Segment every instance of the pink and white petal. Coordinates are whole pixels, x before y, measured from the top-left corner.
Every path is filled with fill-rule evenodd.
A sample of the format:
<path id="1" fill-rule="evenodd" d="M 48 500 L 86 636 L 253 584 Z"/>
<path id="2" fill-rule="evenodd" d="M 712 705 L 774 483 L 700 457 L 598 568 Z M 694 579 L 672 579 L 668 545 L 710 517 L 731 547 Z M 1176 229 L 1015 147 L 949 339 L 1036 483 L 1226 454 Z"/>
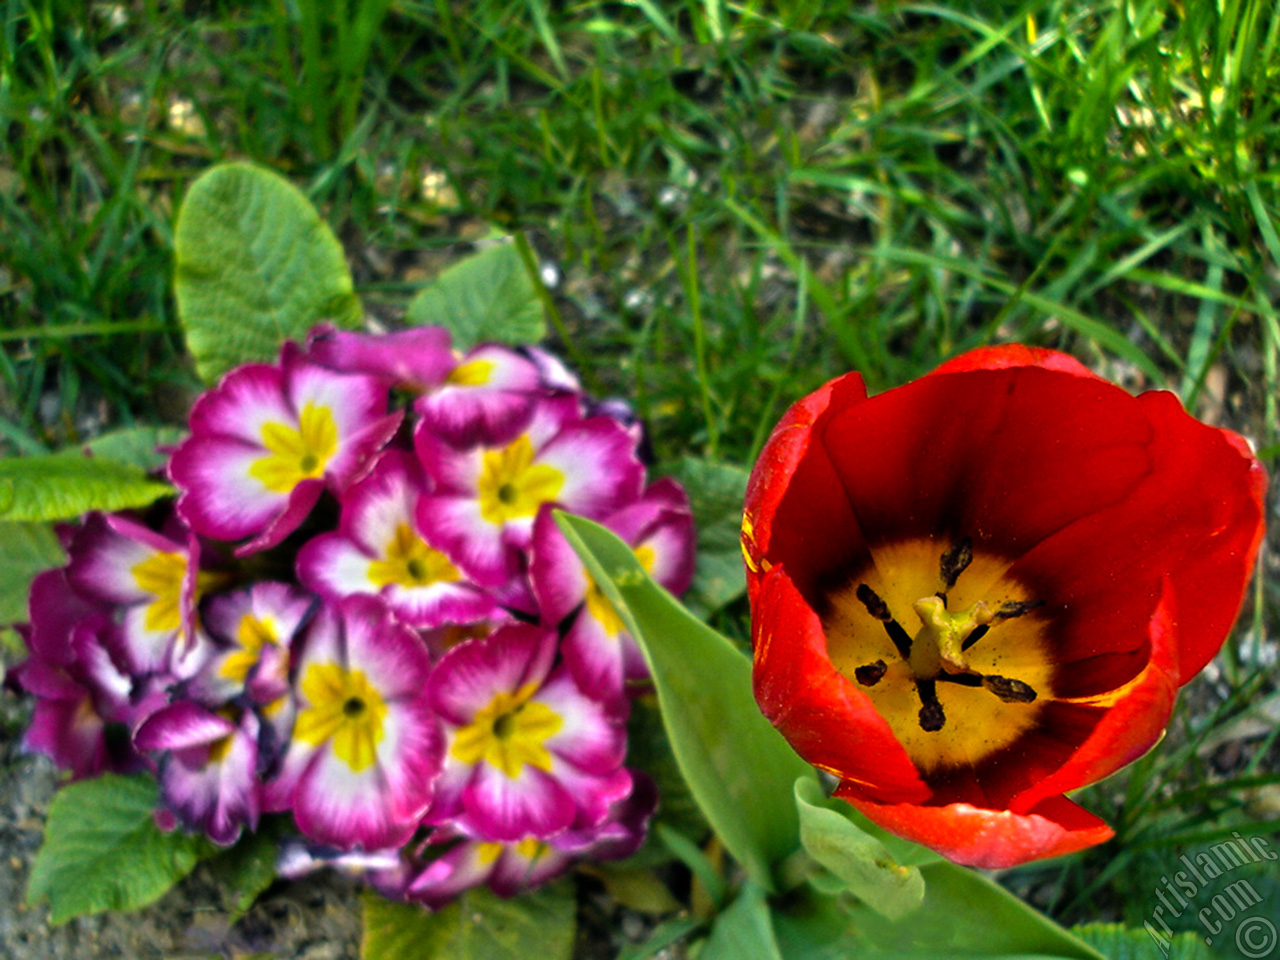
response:
<path id="1" fill-rule="evenodd" d="M 179 700 L 153 713 L 139 728 L 134 735 L 135 747 L 145 751 L 173 751 L 207 746 L 231 734 L 237 727 L 233 722 L 189 700 Z"/>
<path id="2" fill-rule="evenodd" d="M 337 493 L 341 494 L 353 483 L 361 479 L 367 474 L 379 452 L 388 444 L 398 431 L 403 419 L 403 411 L 396 411 L 371 423 L 349 437 L 340 438 L 338 449 L 326 466 L 325 475 L 330 480 L 330 487 Z"/>
<path id="3" fill-rule="evenodd" d="M 526 346 L 521 348 L 521 352 L 537 367 L 542 387 L 547 389 L 571 393 L 581 392 L 581 384 L 560 359 L 548 352 L 537 347 Z"/>
<path id="4" fill-rule="evenodd" d="M 391 704 L 383 723 L 383 738 L 377 748 L 377 764 L 382 774 L 385 797 L 394 818 L 401 821 L 418 821 L 427 810 L 434 796 L 434 785 L 441 772 L 443 762 L 444 738 L 440 722 L 422 699 Z"/>
<path id="5" fill-rule="evenodd" d="M 402 526 L 414 527 L 417 501 L 427 491 L 425 475 L 415 458 L 407 451 L 387 450 L 378 457 L 366 476 L 347 490 L 343 497 L 339 531 L 349 539 L 358 544 L 371 556 L 382 557 Z"/>
<path id="6" fill-rule="evenodd" d="M 294 649 L 298 677 L 304 676 L 307 668 L 314 663 L 335 663 L 344 667 L 347 663 L 346 647 L 342 621 L 338 604 L 326 602 L 321 604 Z"/>
<path id="7" fill-rule="evenodd" d="M 433 910 L 439 909 L 454 900 L 462 893 L 485 882 L 493 871 L 499 860 L 484 857 L 480 841 L 467 840 L 449 849 L 414 875 L 402 894 L 401 898 L 422 904 Z"/>
<path id="8" fill-rule="evenodd" d="M 421 586 L 406 586 L 396 583 L 390 584 L 382 590 L 382 598 L 400 619 L 418 629 L 429 629 L 448 624 L 464 625 L 497 616 L 500 612 L 499 604 L 492 595 L 464 581 L 444 581 Z"/>
<path id="9" fill-rule="evenodd" d="M 289 674 L 290 659 L 288 651 L 284 647 L 267 644 L 261 652 L 257 662 L 250 670 L 245 680 L 244 691 L 250 703 L 264 707 L 284 699 L 290 693 Z"/>
<path id="10" fill-rule="evenodd" d="M 40 700 L 62 700 L 79 701 L 87 695 L 86 686 L 70 675 L 65 667 L 47 662 L 34 656 L 9 670 L 6 677 L 6 683 L 10 682 L 16 683 L 23 691 Z"/>
<path id="11" fill-rule="evenodd" d="M 196 533 L 220 540 L 238 540 L 259 533 L 288 504 L 289 494 L 270 490 L 250 472 L 255 463 L 268 455 L 263 447 L 249 445 L 241 441 L 208 436 L 194 436 L 180 446 L 170 460 L 169 475 L 180 491 L 176 507 L 178 513 Z"/>
<path id="12" fill-rule="evenodd" d="M 357 772 L 329 748 L 321 747 L 298 779 L 292 811 L 299 830 L 310 839 L 347 850 L 357 846 L 370 849 L 402 845 L 411 837 L 416 827 L 416 819 L 401 819 L 385 788 L 382 769 L 377 763 Z"/>
<path id="13" fill-rule="evenodd" d="M 418 505 L 417 524 L 425 541 L 442 552 L 468 577 L 481 586 L 498 587 L 520 572 L 518 555 L 504 542 L 503 527 L 486 521 L 481 514 L 479 500 L 475 498 L 447 495 L 432 495 L 421 498 Z"/>
<path id="14" fill-rule="evenodd" d="M 391 384 L 419 390 L 431 388 L 443 382 L 456 366 L 449 331 L 440 327 L 423 327 L 382 334 L 370 334 L 340 331 L 327 324 L 313 330 L 307 339 L 307 355 L 310 360 L 343 373 L 360 373 L 378 376 Z"/>
<path id="15" fill-rule="evenodd" d="M 540 686 L 550 670 L 556 654 L 557 638 L 554 631 L 526 624 L 509 624 L 500 628 L 488 637 L 466 641 L 448 651 L 436 666 L 428 689 L 432 708 L 448 723 L 459 727 L 470 723 L 479 712 L 489 706 L 498 693 L 514 693 L 529 684 Z"/>
<path id="16" fill-rule="evenodd" d="M 235 842 L 244 827 L 256 828 L 260 811 L 260 791 L 256 776 L 257 754 L 257 720 L 249 711 L 235 730 L 220 761 L 208 761 L 201 765 L 188 765 L 176 756 L 170 756 L 161 762 L 159 778 L 163 802 L 188 828 L 202 830 L 217 844 L 225 846 Z"/>
<path id="17" fill-rule="evenodd" d="M 625 726 L 628 702 L 620 697 L 606 703 L 592 699 L 580 690 L 567 670 L 562 668 L 554 673 L 534 697 L 560 717 L 563 725 L 543 744 L 558 760 L 566 762 L 582 772 L 597 775 L 608 774 L 622 764 L 626 749 L 626 731 Z M 563 764 L 557 762 L 553 771 L 559 776 Z"/>
<path id="18" fill-rule="evenodd" d="M 175 644 L 179 636 L 179 630 L 152 630 L 146 626 L 148 610 L 144 604 L 125 608 L 113 646 L 124 666 L 135 675 L 170 671 L 175 652 Z"/>
<path id="19" fill-rule="evenodd" d="M 500 770 L 488 764 L 480 764 L 475 775 L 463 792 L 462 803 L 464 812 L 459 818 L 460 823 L 482 839 L 502 841 L 517 841 L 530 836 L 543 838 L 548 837 L 573 824 L 577 809 L 574 798 L 556 779 L 526 763 L 516 778 L 509 778 Z"/>
<path id="20" fill-rule="evenodd" d="M 190 418 L 192 437 L 182 445 L 214 436 L 262 447 L 263 426 L 269 423 L 297 424 L 297 415 L 285 397 L 283 371 L 274 365 L 251 364 L 231 370 L 216 387 L 199 397 L 193 406 Z"/>
<path id="21" fill-rule="evenodd" d="M 572 827 L 575 832 L 595 829 L 608 820 L 614 807 L 630 794 L 633 784 L 632 771 L 621 767 L 601 777 L 578 772 L 566 766 L 558 774 L 561 785 L 577 800 L 578 812 Z"/>
<path id="22" fill-rule="evenodd" d="M 552 504 L 541 507 L 534 525 L 531 547 L 530 576 L 533 590 L 543 621 L 551 625 L 558 625 L 584 601 L 590 584 L 586 569 L 555 523 Z"/>
<path id="23" fill-rule="evenodd" d="M 280 642 L 287 646 L 309 613 L 314 599 L 311 594 L 292 584 L 272 581 L 254 583 L 251 588 L 238 590 L 213 596 L 203 604 L 201 619 L 206 630 L 213 636 L 238 645 L 237 639 L 243 619 L 247 616 L 268 625 Z"/>
<path id="24" fill-rule="evenodd" d="M 339 446 L 343 445 L 387 414 L 388 385 L 377 378 L 360 374 L 343 374 L 305 360 L 287 348 L 282 354 L 285 383 L 284 392 L 294 413 L 292 423 L 296 424 L 305 408 L 310 405 L 328 412 L 336 425 Z"/>
<path id="25" fill-rule="evenodd" d="M 529 393 L 485 387 L 446 386 L 417 400 L 414 408 L 424 427 L 453 445 L 466 446 L 482 443 L 499 443 L 520 433 L 529 423 L 537 397 Z"/>
<path id="26" fill-rule="evenodd" d="M 565 478 L 556 499 L 567 509 L 592 518 L 602 518 L 640 496 L 645 471 L 637 457 L 635 439 L 622 427 L 610 419 L 595 417 L 566 427 L 536 454 L 535 462 L 557 469 Z"/>
<path id="27" fill-rule="evenodd" d="M 416 455 L 436 494 L 475 496 L 483 469 L 483 459 L 484 447 L 479 445 L 457 446 L 448 443 L 424 422 L 420 422 L 414 430 L 414 445 Z"/>
<path id="28" fill-rule="evenodd" d="M 58 767 L 71 771 L 74 780 L 96 775 L 114 766 L 106 741 L 104 721 L 93 709 L 87 690 L 81 700 L 48 700 L 38 699 L 35 703 L 30 723 L 23 739 L 24 750 L 46 754 Z"/>
<path id="29" fill-rule="evenodd" d="M 518 843 L 507 845 L 495 863 L 489 882 L 490 887 L 499 897 L 510 898 L 538 887 L 566 871 L 575 862 L 572 855 L 547 844 L 540 844 L 536 854 L 530 858 L 521 852 Z"/>
<path id="30" fill-rule="evenodd" d="M 91 616 L 104 616 L 109 608 L 106 603 L 86 597 L 73 589 L 67 575 L 66 567 L 41 572 L 32 581 L 28 605 L 30 629 L 25 639 L 32 657 L 54 664 L 67 664 L 73 660 L 73 652 L 70 640 L 72 630 L 78 622 Z"/>
<path id="31" fill-rule="evenodd" d="M 287 748 L 277 770 L 272 771 L 264 781 L 261 796 L 262 809 L 267 812 L 280 812 L 293 810 L 299 783 L 315 758 L 319 748 L 299 739 L 294 738 L 287 741 Z"/>
<path id="32" fill-rule="evenodd" d="M 112 524 L 106 515 L 95 513 L 89 515 L 73 541 L 70 553 L 71 561 L 66 569 L 68 581 L 73 589 L 91 598 L 114 604 L 132 604 L 151 600 L 154 595 L 141 587 L 134 571 L 137 566 L 163 552 L 180 552 L 179 546 L 148 531 L 145 539 L 135 534 L 146 529 L 132 523 Z M 157 538 L 162 546 L 154 545 Z M 124 534 L 116 526 L 123 526 Z"/>
<path id="33" fill-rule="evenodd" d="M 297 556 L 297 575 L 302 585 L 328 599 L 335 600 L 357 593 L 375 594 L 382 588 L 370 576 L 372 565 L 376 559 L 341 533 L 320 534 L 302 546 Z"/>
<path id="34" fill-rule="evenodd" d="M 344 622 L 346 667 L 363 671 L 371 685 L 386 701 L 424 697 L 431 669 L 430 654 L 425 644 L 415 632 L 394 618 L 387 606 L 378 598 L 356 595 L 341 601 L 338 608 Z"/>
<path id="35" fill-rule="evenodd" d="M 464 764 L 446 750 L 440 773 L 434 783 L 434 793 L 431 804 L 423 816 L 423 823 L 429 825 L 439 825 L 441 829 L 448 829 L 455 825 L 455 819 L 462 811 L 462 796 L 475 774 L 476 767 L 471 764 Z M 445 727 L 446 742 L 450 742 L 456 733 L 456 729 Z"/>
<path id="36" fill-rule="evenodd" d="M 523 432 L 529 439 L 535 451 L 540 450 L 567 428 L 582 421 L 582 405 L 579 397 L 568 394 L 544 394 L 536 405 L 528 426 Z"/>
<path id="37" fill-rule="evenodd" d="M 319 479 L 304 479 L 297 484 L 288 495 L 282 511 L 270 519 L 259 534 L 235 550 L 235 556 L 242 557 L 276 546 L 295 530 L 307 518 L 324 489 L 324 482 Z"/>
<path id="38" fill-rule="evenodd" d="M 613 633 L 584 606 L 575 617 L 562 642 L 562 652 L 566 666 L 579 687 L 594 699 L 605 701 L 624 696 L 625 671 L 621 632 Z"/>

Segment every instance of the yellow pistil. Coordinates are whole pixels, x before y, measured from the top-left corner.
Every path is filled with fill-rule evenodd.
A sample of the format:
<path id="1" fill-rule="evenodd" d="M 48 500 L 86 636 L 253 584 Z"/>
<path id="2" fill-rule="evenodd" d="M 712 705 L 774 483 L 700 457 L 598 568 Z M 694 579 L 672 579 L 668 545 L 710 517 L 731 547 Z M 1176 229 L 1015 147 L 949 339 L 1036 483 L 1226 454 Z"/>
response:
<path id="1" fill-rule="evenodd" d="M 462 364 L 455 368 L 447 378 L 446 383 L 456 386 L 471 387 L 477 387 L 487 384 L 495 366 L 495 362 L 488 360 L 474 360 L 468 363 Z"/>
<path id="2" fill-rule="evenodd" d="M 527 435 L 522 435 L 505 447 L 483 453 L 481 474 L 478 484 L 479 503 L 481 515 L 486 522 L 499 526 L 511 520 L 534 516 L 543 503 L 554 501 L 565 483 L 565 475 L 549 465 L 533 463 L 535 452 Z"/>
<path id="3" fill-rule="evenodd" d="M 1035 724 L 1046 700 L 1053 699 L 1054 667 L 1047 652 L 1046 625 L 1025 585 L 1006 577 L 1009 562 L 981 551 L 957 560 L 954 547 L 924 538 L 876 548 L 874 560 L 828 597 L 823 622 L 832 663 L 872 701 L 918 768 L 927 772 L 974 764 L 1015 742 Z"/>
<path id="4" fill-rule="evenodd" d="M 408 524 L 399 524 L 391 541 L 385 548 L 385 558 L 370 562 L 368 574 L 370 581 L 380 588 L 394 583 L 407 588 L 426 586 L 440 582 L 451 582 L 459 579 L 460 573 L 444 554 L 427 545 L 412 529 Z"/>
<path id="5" fill-rule="evenodd" d="M 337 450 L 338 443 L 337 426 L 329 409 L 308 402 L 302 411 L 297 430 L 288 424 L 269 422 L 262 425 L 262 443 L 271 454 L 255 461 L 249 468 L 249 474 L 260 481 L 269 491 L 287 494 L 303 480 L 322 476 L 329 460 Z"/>
<path id="6" fill-rule="evenodd" d="M 329 662 L 309 665 L 299 687 L 303 699 L 311 705 L 299 713 L 293 735 L 316 747 L 330 741 L 334 754 L 358 774 L 376 762 L 376 748 L 385 735 L 384 724 L 388 709 L 381 695 L 369 682 L 361 669 L 348 670 L 336 663 Z"/>
<path id="7" fill-rule="evenodd" d="M 280 646 L 277 626 L 273 618 L 259 619 L 250 614 L 245 614 L 238 625 L 236 638 L 240 648 L 228 653 L 217 673 L 225 679 L 240 684 L 244 683 L 248 674 L 259 662 L 263 649 L 269 645 Z"/>
<path id="8" fill-rule="evenodd" d="M 476 715 L 472 722 L 458 730 L 450 754 L 468 766 L 482 761 L 500 769 L 509 778 L 517 778 L 526 764 L 549 773 L 552 767 L 552 758 L 544 742 L 561 729 L 564 720 L 546 705 L 529 699 L 538 687 L 534 684 L 527 684 L 514 693 L 500 691 L 488 705 Z"/>

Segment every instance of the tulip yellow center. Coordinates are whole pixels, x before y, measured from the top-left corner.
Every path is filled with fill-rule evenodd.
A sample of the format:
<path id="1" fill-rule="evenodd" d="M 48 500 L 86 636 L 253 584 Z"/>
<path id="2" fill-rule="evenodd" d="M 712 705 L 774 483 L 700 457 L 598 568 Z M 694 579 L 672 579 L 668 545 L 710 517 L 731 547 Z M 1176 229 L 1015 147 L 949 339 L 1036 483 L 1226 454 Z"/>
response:
<path id="1" fill-rule="evenodd" d="M 479 504 L 481 515 L 485 521 L 495 525 L 502 525 L 511 520 L 534 516 L 543 503 L 554 501 L 566 481 L 564 474 L 549 465 L 533 463 L 535 452 L 531 441 L 526 435 L 522 435 L 505 447 L 483 453 L 481 475 L 478 482 Z"/>
<path id="2" fill-rule="evenodd" d="M 926 772 L 973 764 L 1014 742 L 1035 723 L 1046 696 L 1052 696 L 1053 669 L 1047 655 L 1040 606 L 1022 584 L 1005 576 L 1009 563 L 997 556 L 974 553 L 967 538 L 945 549 L 933 540 L 910 541 L 877 550 L 872 561 L 845 585 L 828 595 L 823 619 L 831 661 L 871 699 L 917 767 Z"/>
<path id="3" fill-rule="evenodd" d="M 458 730 L 451 752 L 455 758 L 465 764 L 472 765 L 482 761 L 498 768 L 509 778 L 517 778 L 526 764 L 549 773 L 552 767 L 552 757 L 544 743 L 563 727 L 563 719 L 548 706 L 530 699 L 536 690 L 535 684 L 527 684 L 515 692 L 499 692 L 485 708 L 478 712 L 472 722 Z"/>
<path id="4" fill-rule="evenodd" d="M 300 684 L 300 693 L 310 705 L 299 713 L 293 735 L 314 746 L 331 743 L 333 753 L 356 773 L 364 771 L 376 761 L 377 746 L 385 736 L 385 721 L 388 710 L 386 703 L 361 670 L 349 670 L 336 663 L 315 663 L 309 666 Z"/>
<path id="5" fill-rule="evenodd" d="M 384 558 L 370 562 L 368 573 L 370 581 L 380 588 L 393 583 L 408 588 L 428 586 L 435 583 L 457 581 L 460 576 L 459 572 L 444 554 L 427 545 L 412 529 L 408 524 L 400 524 L 385 550 Z"/>
<path id="6" fill-rule="evenodd" d="M 274 493 L 287 493 L 303 480 L 322 476 L 338 445 L 337 425 L 329 409 L 308 402 L 302 411 L 297 429 L 287 424 L 270 421 L 262 425 L 262 444 L 270 453 L 250 465 L 249 474 Z"/>

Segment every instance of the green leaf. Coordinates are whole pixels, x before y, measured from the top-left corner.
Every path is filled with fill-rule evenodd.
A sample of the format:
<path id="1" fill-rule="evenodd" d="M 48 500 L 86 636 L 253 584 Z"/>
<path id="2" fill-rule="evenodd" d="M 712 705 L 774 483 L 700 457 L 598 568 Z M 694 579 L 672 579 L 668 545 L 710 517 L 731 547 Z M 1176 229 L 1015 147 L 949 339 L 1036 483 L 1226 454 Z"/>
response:
<path id="1" fill-rule="evenodd" d="M 449 330 L 456 348 L 464 350 L 478 343 L 493 341 L 517 345 L 537 343 L 546 336 L 546 327 L 543 308 L 536 289 L 515 246 L 506 240 L 493 243 L 474 255 L 449 268 L 412 300 L 407 310 L 406 321 L 415 326 L 441 326 Z"/>
<path id="2" fill-rule="evenodd" d="M 728 850 L 762 889 L 773 890 L 773 868 L 799 847 L 799 819 L 793 796 L 793 783 L 800 777 L 817 777 L 761 714 L 753 698 L 749 657 L 698 620 L 648 577 L 631 549 L 608 530 L 582 518 L 556 514 L 561 529 L 641 647 L 652 675 L 669 741 L 682 774 L 707 819 Z"/>
<path id="3" fill-rule="evenodd" d="M 147 776 L 125 777 L 108 773 L 100 778 L 71 783 L 57 792 L 50 807 L 43 843 L 32 865 L 27 896 L 29 906 L 48 899 L 52 923 L 58 925 L 73 917 L 111 910 L 134 910 L 157 900 L 194 867 L 210 846 L 204 838 L 177 831 L 165 834 L 156 825 L 152 816 L 159 795 L 156 783 Z"/>
<path id="4" fill-rule="evenodd" d="M 223 891 L 224 901 L 231 913 L 231 923 L 235 922 L 246 913 L 261 893 L 267 889 L 275 879 L 280 837 L 292 820 L 287 815 L 263 820 L 256 832 L 243 835 L 235 845 L 221 852 L 211 859 L 208 865 Z"/>
<path id="5" fill-rule="evenodd" d="M 731 905 L 717 917 L 707 940 L 697 955 L 700 960 L 783 960 L 775 937 L 770 909 L 764 891 L 753 884 L 747 884 Z"/>
<path id="6" fill-rule="evenodd" d="M 71 519 L 91 510 L 113 511 L 146 506 L 173 492 L 171 487 L 150 477 L 139 467 L 103 459 L 86 457 L 76 452 L 62 452 L 47 455 L 0 459 L 0 521 L 34 522 Z"/>
<path id="7" fill-rule="evenodd" d="M 742 509 L 749 473 L 740 466 L 685 457 L 673 465 L 668 475 L 680 482 L 688 493 L 697 532 L 696 570 L 692 584 L 682 601 L 692 612 L 704 618 L 745 593 L 746 585 L 739 539 Z"/>
<path id="8" fill-rule="evenodd" d="M 1095 923 L 1074 927 L 1072 932 L 1111 960 L 1212 960 L 1214 954 L 1206 947 L 1203 939 L 1193 932 L 1176 932 L 1171 936 L 1166 935 L 1163 930 L 1153 925 L 1148 929 L 1129 929 L 1118 923 Z"/>
<path id="9" fill-rule="evenodd" d="M 899 922 L 889 921 L 865 904 L 857 904 L 849 910 L 856 923 L 876 947 L 891 956 L 941 955 L 946 957 L 1026 955 L 1060 957 L 1075 960 L 1107 960 L 1104 956 L 988 878 L 972 870 L 940 860 L 920 867 L 926 884 L 923 906 Z"/>
<path id="10" fill-rule="evenodd" d="M 801 841 L 805 850 L 818 864 L 835 875 L 847 890 L 878 913 L 891 919 L 900 919 L 920 907 L 925 895 L 924 880 L 918 868 L 900 865 L 880 841 L 861 830 L 840 813 L 827 807 L 828 801 L 820 785 L 810 778 L 802 778 L 795 783 L 795 796 L 800 818 Z"/>
<path id="11" fill-rule="evenodd" d="M 232 367 L 248 362 L 273 360 L 285 340 L 302 338 L 312 326 L 326 319 L 341 327 L 356 327 L 362 315 L 341 245 L 306 197 L 290 183 L 272 172 L 242 162 L 213 167 L 190 186 L 178 215 L 175 238 L 175 293 L 188 347 L 203 381 L 211 382 Z"/>
<path id="12" fill-rule="evenodd" d="M 0 522 L 0 625 L 26 621 L 28 613 L 28 596 L 31 582 L 38 573 L 66 564 L 67 559 L 52 529 L 46 524 L 32 523 Z"/>
<path id="13" fill-rule="evenodd" d="M 459 901 L 433 914 L 419 906 L 392 902 L 369 892 L 363 898 L 364 929 L 361 960 L 559 960 L 568 960 L 572 955 L 576 929 L 576 899 L 572 885 L 566 881 L 506 901 L 481 888 L 467 892 Z"/>
<path id="14" fill-rule="evenodd" d="M 174 446 L 184 438 L 186 431 L 179 428 L 166 426 L 140 426 L 110 432 L 96 437 L 85 444 L 85 449 L 94 456 L 119 463 L 132 465 L 148 472 L 155 472 L 164 467 L 168 460 L 168 454 L 160 451 L 160 447 Z"/>

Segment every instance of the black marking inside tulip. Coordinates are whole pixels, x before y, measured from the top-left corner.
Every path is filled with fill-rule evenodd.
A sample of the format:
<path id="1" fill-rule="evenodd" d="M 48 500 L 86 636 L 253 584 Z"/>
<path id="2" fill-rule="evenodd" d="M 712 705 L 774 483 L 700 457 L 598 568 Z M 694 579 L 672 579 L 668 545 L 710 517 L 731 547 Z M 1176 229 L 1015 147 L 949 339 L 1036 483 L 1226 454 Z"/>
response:
<path id="1" fill-rule="evenodd" d="M 865 614 L 880 623 L 908 671 L 893 673 L 893 683 L 911 682 L 921 705 L 915 718 L 920 730 L 933 735 L 947 727 L 947 715 L 937 693 L 937 683 L 986 691 L 1006 704 L 1031 704 L 1037 700 L 1037 689 L 1022 680 L 975 668 L 963 655 L 1003 622 L 1020 618 L 1043 604 L 1037 600 L 1005 600 L 994 612 L 987 603 L 971 595 L 957 612 L 950 612 L 949 595 L 976 561 L 971 537 L 962 537 L 940 555 L 935 568 L 944 588 L 911 605 L 922 623 L 918 634 L 913 638 L 897 619 L 885 598 L 868 582 L 857 577 L 841 591 L 846 598 L 850 589 Z M 878 687 L 891 670 L 882 658 L 860 663 L 853 670 L 853 679 L 864 688 Z M 977 574 L 980 583 L 990 576 L 990 559 L 985 573 Z M 878 575 L 865 572 L 861 575 L 876 580 Z M 836 595 L 828 594 L 828 610 L 833 609 L 829 603 Z"/>
<path id="2" fill-rule="evenodd" d="M 948 590 L 953 587 L 961 574 L 969 567 L 973 560 L 972 541 L 970 537 L 964 537 L 942 555 L 940 563 L 940 575 L 945 585 Z M 945 599 L 946 594 L 939 594 Z"/>
<path id="3" fill-rule="evenodd" d="M 354 719 L 362 715 L 366 708 L 364 700 L 356 696 L 351 696 L 343 703 L 342 712 L 346 718 Z"/>

